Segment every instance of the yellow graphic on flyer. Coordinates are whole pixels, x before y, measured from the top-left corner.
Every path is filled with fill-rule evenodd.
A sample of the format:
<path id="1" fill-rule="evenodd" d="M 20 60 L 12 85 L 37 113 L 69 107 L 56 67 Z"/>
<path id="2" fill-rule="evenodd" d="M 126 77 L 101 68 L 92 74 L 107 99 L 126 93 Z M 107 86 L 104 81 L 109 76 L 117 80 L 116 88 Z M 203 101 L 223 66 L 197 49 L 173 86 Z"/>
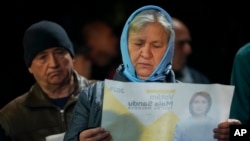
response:
<path id="1" fill-rule="evenodd" d="M 106 129 L 110 131 L 113 138 L 113 141 L 129 141 L 143 141 L 150 141 L 154 140 L 161 141 L 171 141 L 174 130 L 175 125 L 178 120 L 178 118 L 174 113 L 170 111 L 164 114 L 156 120 L 151 124 L 147 126 L 146 126 L 136 117 L 122 104 L 119 101 L 106 86 L 104 90 L 105 96 L 104 95 L 103 114 L 103 121 L 105 121 L 106 122 L 102 124 Z"/>

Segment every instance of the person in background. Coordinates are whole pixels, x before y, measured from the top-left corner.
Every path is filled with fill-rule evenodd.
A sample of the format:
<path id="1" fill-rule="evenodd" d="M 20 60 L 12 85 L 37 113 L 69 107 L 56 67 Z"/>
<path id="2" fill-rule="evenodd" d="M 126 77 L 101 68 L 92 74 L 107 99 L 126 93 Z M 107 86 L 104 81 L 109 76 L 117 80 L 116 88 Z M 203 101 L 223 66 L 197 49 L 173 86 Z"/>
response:
<path id="1" fill-rule="evenodd" d="M 250 125 L 250 42 L 242 46 L 237 52 L 234 59 L 232 69 L 231 78 L 231 80 L 230 84 L 235 86 L 232 102 L 230 110 L 229 120 L 224 122 L 220 123 L 217 128 L 214 129 L 214 137 L 219 140 L 225 140 L 225 141 L 229 140 L 230 134 L 229 136 L 230 130 L 230 125 L 234 125 L 234 124 L 238 125 L 241 124 Z"/>
<path id="2" fill-rule="evenodd" d="M 133 13 L 131 15 L 126 22 L 123 29 L 120 40 L 120 46 L 122 57 L 122 63 L 117 70 L 113 79 L 118 81 L 131 82 L 149 82 L 170 83 L 174 83 L 176 82 L 172 68 L 172 60 L 174 48 L 174 32 L 171 18 L 165 10 L 157 6 L 151 5 L 145 6 L 138 9 Z M 95 141 L 108 141 L 112 139 L 111 134 L 103 128 L 101 126 L 102 107 L 104 88 L 104 81 L 99 81 L 83 90 L 79 97 L 72 116 L 71 121 L 64 137 L 64 141 L 84 141 L 88 140 Z M 166 126 L 174 126 L 173 123 L 166 123 Z"/>
<path id="3" fill-rule="evenodd" d="M 192 52 L 192 48 L 190 43 L 191 41 L 191 37 L 190 32 L 187 26 L 181 20 L 176 18 L 177 17 L 172 17 L 174 27 L 175 35 L 175 45 L 173 61 L 173 71 L 174 69 L 176 79 L 182 82 L 191 83 L 202 83 L 206 84 L 210 83 L 209 79 L 206 76 L 195 69 L 187 65 L 188 58 L 191 54 Z"/>
<path id="4" fill-rule="evenodd" d="M 63 27 L 56 23 L 51 21 L 43 20 L 33 24 L 25 31 L 23 40 L 24 54 L 24 60 L 29 73 L 33 75 L 36 81 L 34 85 L 24 94 L 16 98 L 3 107 L 0 111 L 0 125 L 4 130 L 6 136 L 10 137 L 12 141 L 45 141 L 46 137 L 51 135 L 58 134 L 65 132 L 74 107 L 80 91 L 93 82 L 81 76 L 73 69 L 74 56 L 75 56 L 72 44 L 66 32 Z"/>
<path id="5" fill-rule="evenodd" d="M 80 33 L 82 48 L 83 46 L 91 48 L 90 49 L 89 53 L 88 51 L 88 56 L 92 62 L 91 77 L 89 78 L 97 80 L 112 79 L 114 75 L 116 69 L 119 64 L 120 64 L 121 60 L 119 52 L 118 43 L 118 39 L 111 24 L 107 21 L 101 18 L 93 18 L 95 19 L 90 19 L 85 21 L 82 25 L 80 29 Z"/>
<path id="6" fill-rule="evenodd" d="M 90 49 L 87 47 L 83 47 L 76 43 L 72 44 L 74 45 L 74 50 L 75 54 L 74 61 L 74 69 L 81 75 L 88 79 L 92 78 L 91 77 L 91 71 L 92 63 L 87 54 L 88 53 Z"/>

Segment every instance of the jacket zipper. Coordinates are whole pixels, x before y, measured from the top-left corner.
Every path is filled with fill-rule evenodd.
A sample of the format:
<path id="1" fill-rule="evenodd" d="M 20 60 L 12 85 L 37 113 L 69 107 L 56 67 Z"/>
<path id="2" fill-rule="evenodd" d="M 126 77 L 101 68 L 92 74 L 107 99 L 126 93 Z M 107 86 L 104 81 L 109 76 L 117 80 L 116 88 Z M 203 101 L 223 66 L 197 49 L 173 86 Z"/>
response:
<path id="1" fill-rule="evenodd" d="M 65 128 L 65 123 L 64 110 L 62 108 L 60 111 L 61 116 L 61 120 L 64 130 Z"/>

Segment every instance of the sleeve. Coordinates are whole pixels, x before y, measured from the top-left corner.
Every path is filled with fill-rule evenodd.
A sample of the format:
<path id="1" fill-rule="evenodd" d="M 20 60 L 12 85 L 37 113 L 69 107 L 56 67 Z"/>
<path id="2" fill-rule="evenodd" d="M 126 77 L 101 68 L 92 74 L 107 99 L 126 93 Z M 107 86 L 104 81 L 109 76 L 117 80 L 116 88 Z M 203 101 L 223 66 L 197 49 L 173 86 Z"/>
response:
<path id="1" fill-rule="evenodd" d="M 249 65 L 250 59 L 250 43 L 241 48 L 237 53 L 234 59 L 231 77 L 231 84 L 235 86 L 235 88 L 231 106 L 230 114 L 230 118 L 234 118 L 240 120 L 243 124 L 248 123 L 250 122 L 250 63 Z"/>
<path id="2" fill-rule="evenodd" d="M 90 103 L 88 99 L 88 90 L 86 87 L 80 94 L 73 111 L 70 122 L 69 123 L 67 130 L 64 137 L 64 141 L 78 141 L 78 139 L 80 132 L 88 128 L 89 113 L 90 109 Z"/>
<path id="3" fill-rule="evenodd" d="M 79 134 L 84 130 L 92 128 L 100 127 L 101 125 L 102 105 L 103 97 L 104 83 L 103 81 L 99 81 L 90 85 L 82 90 L 77 101 L 71 116 L 71 118 L 69 122 L 68 127 L 65 133 L 64 140 L 65 141 L 78 141 L 79 139 Z"/>
<path id="4" fill-rule="evenodd" d="M 6 105 L 8 106 L 6 106 L 0 110 L 0 141 L 11 141 L 11 138 L 9 134 L 10 128 L 9 130 L 10 125 L 9 124 L 9 120 L 13 119 L 11 118 L 9 118 L 8 115 L 9 115 L 8 112 L 10 110 L 5 110 L 7 109 L 11 106 Z"/>
<path id="5" fill-rule="evenodd" d="M 0 124 L 0 141 L 10 141 L 10 140 L 6 135 L 4 130 L 1 126 Z"/>

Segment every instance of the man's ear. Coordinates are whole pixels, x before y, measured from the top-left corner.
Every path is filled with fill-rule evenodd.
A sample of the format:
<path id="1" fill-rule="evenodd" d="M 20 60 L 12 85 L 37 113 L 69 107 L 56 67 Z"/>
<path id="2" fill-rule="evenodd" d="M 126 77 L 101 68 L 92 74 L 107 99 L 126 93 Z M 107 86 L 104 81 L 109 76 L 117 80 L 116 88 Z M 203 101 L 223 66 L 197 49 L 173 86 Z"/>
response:
<path id="1" fill-rule="evenodd" d="M 29 73 L 33 74 L 33 72 L 31 68 L 29 67 L 28 69 Z"/>

